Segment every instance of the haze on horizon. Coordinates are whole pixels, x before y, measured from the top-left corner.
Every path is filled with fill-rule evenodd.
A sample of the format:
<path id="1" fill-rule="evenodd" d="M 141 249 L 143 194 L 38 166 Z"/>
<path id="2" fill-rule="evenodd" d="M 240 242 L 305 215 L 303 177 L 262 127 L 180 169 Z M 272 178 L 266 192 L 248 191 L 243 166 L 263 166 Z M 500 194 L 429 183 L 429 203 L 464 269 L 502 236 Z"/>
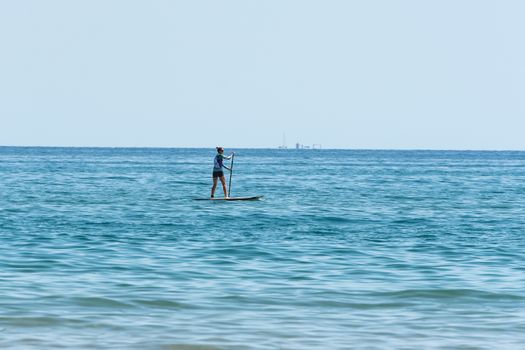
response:
<path id="1" fill-rule="evenodd" d="M 523 43 L 525 2 L 516 0 L 491 1 L 477 0 L 426 2 L 413 0 L 329 1 L 287 0 L 279 1 L 225 0 L 171 1 L 167 0 L 137 1 L 120 0 L 108 1 L 25 0 L 0 2 L 0 145 L 55 146 L 166 147 L 278 147 L 286 134 L 287 146 L 321 144 L 323 148 L 525 150 L 525 47 Z"/>

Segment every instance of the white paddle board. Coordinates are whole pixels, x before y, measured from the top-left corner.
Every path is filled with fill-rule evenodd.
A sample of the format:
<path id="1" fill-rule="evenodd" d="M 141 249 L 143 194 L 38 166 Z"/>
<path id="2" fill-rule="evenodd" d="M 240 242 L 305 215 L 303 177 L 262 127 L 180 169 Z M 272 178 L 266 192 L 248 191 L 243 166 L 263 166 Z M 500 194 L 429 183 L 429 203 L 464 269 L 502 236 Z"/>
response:
<path id="1" fill-rule="evenodd" d="M 196 198 L 193 200 L 201 200 L 220 201 L 243 201 L 258 200 L 264 197 L 262 196 L 254 196 L 250 197 L 231 197 L 223 198 L 225 197 L 211 198 Z"/>

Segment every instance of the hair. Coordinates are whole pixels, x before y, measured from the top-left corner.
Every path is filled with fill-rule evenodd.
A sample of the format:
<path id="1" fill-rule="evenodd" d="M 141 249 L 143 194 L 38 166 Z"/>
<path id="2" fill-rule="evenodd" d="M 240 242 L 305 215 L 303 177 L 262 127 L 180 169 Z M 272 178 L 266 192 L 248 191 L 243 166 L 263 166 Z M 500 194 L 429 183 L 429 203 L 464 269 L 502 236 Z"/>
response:
<path id="1" fill-rule="evenodd" d="M 217 147 L 216 148 L 217 152 L 224 151 L 224 148 L 219 146 Z"/>

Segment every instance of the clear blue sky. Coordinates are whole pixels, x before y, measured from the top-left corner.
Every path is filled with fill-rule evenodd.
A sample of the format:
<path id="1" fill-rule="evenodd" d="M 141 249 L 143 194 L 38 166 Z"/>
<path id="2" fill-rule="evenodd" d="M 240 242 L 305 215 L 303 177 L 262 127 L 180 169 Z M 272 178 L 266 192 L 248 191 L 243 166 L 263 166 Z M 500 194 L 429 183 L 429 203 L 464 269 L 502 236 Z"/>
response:
<path id="1" fill-rule="evenodd" d="M 278 147 L 285 133 L 287 144 L 322 144 L 323 148 L 453 149 L 525 149 L 525 1 L 442 0 L 438 1 L 375 0 L 367 1 L 335 0 L 211 1 L 51 0 L 0 1 L 0 145 L 206 147 L 221 145 L 228 147 Z"/>

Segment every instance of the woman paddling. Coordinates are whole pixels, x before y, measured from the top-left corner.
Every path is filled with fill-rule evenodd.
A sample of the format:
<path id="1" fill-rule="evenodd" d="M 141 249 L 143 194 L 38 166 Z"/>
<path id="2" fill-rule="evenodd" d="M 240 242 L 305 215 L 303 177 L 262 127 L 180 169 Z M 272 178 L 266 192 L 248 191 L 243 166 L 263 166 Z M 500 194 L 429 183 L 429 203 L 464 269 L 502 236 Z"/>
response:
<path id="1" fill-rule="evenodd" d="M 217 153 L 214 159 L 213 178 L 213 185 L 211 191 L 211 198 L 214 198 L 215 191 L 217 186 L 218 179 L 222 180 L 221 181 L 224 193 L 224 197 L 227 198 L 228 194 L 226 186 L 226 181 L 224 175 L 223 168 L 228 169 L 226 170 L 231 171 L 231 169 L 227 167 L 222 163 L 224 159 L 230 160 L 234 153 L 232 151 L 232 155 L 228 156 L 224 156 L 224 151 L 223 147 L 216 147 Z"/>

